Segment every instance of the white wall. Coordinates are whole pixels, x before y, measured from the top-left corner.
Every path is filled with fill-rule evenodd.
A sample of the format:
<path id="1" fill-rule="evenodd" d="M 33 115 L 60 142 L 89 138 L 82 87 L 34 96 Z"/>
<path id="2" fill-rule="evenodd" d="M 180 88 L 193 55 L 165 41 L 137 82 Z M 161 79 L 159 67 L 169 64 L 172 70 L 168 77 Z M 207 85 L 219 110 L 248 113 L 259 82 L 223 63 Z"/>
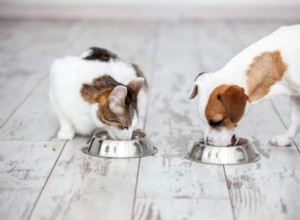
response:
<path id="1" fill-rule="evenodd" d="M 300 0 L 0 0 L 0 18 L 39 19 L 87 19 L 140 20 L 177 20 L 181 19 L 204 20 L 290 20 L 292 19 L 300 21 Z"/>
<path id="2" fill-rule="evenodd" d="M 121 6 L 155 6 L 166 5 L 179 6 L 183 5 L 188 6 L 200 6 L 209 7 L 216 6 L 220 7 L 225 6 L 231 7 L 236 6 L 240 7 L 243 6 L 247 7 L 250 6 L 260 6 L 283 7 L 300 6 L 300 0 L 0 0 L 0 4 L 11 5 L 81 5 L 85 6 L 96 5 L 103 5 L 112 6 L 116 5 Z"/>

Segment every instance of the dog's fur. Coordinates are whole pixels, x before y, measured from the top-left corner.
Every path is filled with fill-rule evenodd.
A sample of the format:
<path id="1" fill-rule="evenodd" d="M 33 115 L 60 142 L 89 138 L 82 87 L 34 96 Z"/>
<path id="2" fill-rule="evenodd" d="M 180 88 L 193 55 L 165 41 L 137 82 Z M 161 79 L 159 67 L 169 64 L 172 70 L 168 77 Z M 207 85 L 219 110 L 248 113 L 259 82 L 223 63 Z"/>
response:
<path id="1" fill-rule="evenodd" d="M 52 65 L 50 73 L 50 90 L 49 95 L 51 103 L 58 117 L 60 124 L 60 128 L 58 135 L 58 139 L 72 139 L 76 133 L 85 135 L 89 135 L 97 128 L 105 128 L 113 139 L 130 139 L 134 129 L 142 129 L 143 122 L 145 118 L 147 98 L 147 90 L 145 85 L 145 79 L 141 71 L 137 65 L 126 62 L 122 60 L 115 54 L 105 49 L 93 47 L 80 57 L 73 57 L 69 56 L 55 61 Z"/>
<path id="2" fill-rule="evenodd" d="M 279 95 L 289 95 L 291 98 L 291 124 L 285 134 L 274 137 L 269 142 L 274 145 L 283 146 L 290 145 L 299 130 L 300 122 L 300 25 L 296 25 L 281 28 L 242 51 L 232 59 L 219 71 L 199 74 L 196 79 L 192 90 L 189 97 L 192 99 L 198 94 L 199 98 L 199 104 L 198 108 L 200 117 L 203 119 L 206 125 L 204 135 L 209 144 L 225 146 L 230 144 L 235 133 L 238 122 L 247 111 L 249 106 L 269 98 Z"/>

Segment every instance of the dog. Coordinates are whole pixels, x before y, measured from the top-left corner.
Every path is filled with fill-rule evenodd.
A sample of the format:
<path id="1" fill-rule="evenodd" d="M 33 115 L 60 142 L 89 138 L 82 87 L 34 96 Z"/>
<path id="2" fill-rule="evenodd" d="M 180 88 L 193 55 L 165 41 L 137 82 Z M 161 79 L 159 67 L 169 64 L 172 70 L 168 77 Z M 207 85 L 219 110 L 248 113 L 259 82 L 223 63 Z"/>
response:
<path id="1" fill-rule="evenodd" d="M 108 131 L 111 138 L 115 139 L 124 140 L 131 139 L 133 130 L 138 129 L 143 129 L 143 122 L 146 116 L 147 94 L 147 86 L 145 78 L 142 71 L 137 65 L 126 62 L 121 59 L 115 54 L 103 48 L 92 47 L 80 57 L 72 56 L 68 56 L 54 61 L 51 67 L 50 74 L 50 88 L 49 95 L 51 103 L 60 123 L 60 129 L 57 136 L 60 139 L 68 140 L 73 138 L 75 133 L 85 135 L 91 135 L 96 128 L 102 128 Z"/>
<path id="2" fill-rule="evenodd" d="M 236 140 L 235 136 L 238 124 L 248 110 L 250 106 L 264 100 L 280 95 L 286 95 L 290 96 L 291 106 L 291 121 L 289 127 L 285 133 L 274 137 L 269 140 L 272 145 L 283 146 L 288 146 L 292 144 L 294 138 L 299 131 L 300 121 L 300 25 L 280 27 L 279 29 L 243 50 L 229 61 L 225 66 L 216 72 L 200 73 L 196 78 L 188 98 L 192 99 L 198 95 L 199 99 L 198 110 L 200 117 L 205 123 L 204 139 L 208 144 L 222 146 L 233 145 Z"/>

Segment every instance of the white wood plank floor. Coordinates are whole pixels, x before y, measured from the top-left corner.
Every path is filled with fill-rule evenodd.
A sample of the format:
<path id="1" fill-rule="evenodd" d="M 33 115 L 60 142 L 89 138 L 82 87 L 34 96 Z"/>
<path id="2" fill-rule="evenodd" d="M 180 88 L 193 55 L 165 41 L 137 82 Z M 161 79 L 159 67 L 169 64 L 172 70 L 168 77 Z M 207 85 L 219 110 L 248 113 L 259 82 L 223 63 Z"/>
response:
<path id="1" fill-rule="evenodd" d="M 242 49 L 280 26 L 298 23 L 300 21 L 278 22 L 263 21 L 259 22 L 138 22 L 87 21 L 83 22 L 75 21 L 18 21 L 0 20 L 0 185 L 0 220 L 39 219 L 77 220 L 82 219 L 148 219 L 206 219 L 238 220 L 251 219 L 272 219 L 293 220 L 300 219 L 300 137 L 296 138 L 293 146 L 285 148 L 271 147 L 267 140 L 274 135 L 284 132 L 289 122 L 289 103 L 287 97 L 281 97 L 261 103 L 253 107 L 245 118 L 240 128 L 240 134 L 253 142 L 262 159 L 257 163 L 238 166 L 220 166 L 197 164 L 184 159 L 193 142 L 201 137 L 201 123 L 197 116 L 195 102 L 187 101 L 187 94 L 197 73 L 201 71 L 213 71 L 223 66 L 228 60 Z M 53 59 L 68 54 L 78 55 L 90 46 L 98 46 L 108 48 L 127 60 L 139 64 L 145 72 L 150 84 L 150 98 L 147 118 L 145 122 L 145 130 L 159 151 L 156 155 L 140 159 L 130 159 L 118 160 L 93 158 L 82 153 L 81 149 L 86 143 L 89 137 L 77 137 L 71 141 L 60 141 L 55 138 L 58 127 L 58 122 L 50 107 L 47 96 L 48 86 L 48 70 Z"/>

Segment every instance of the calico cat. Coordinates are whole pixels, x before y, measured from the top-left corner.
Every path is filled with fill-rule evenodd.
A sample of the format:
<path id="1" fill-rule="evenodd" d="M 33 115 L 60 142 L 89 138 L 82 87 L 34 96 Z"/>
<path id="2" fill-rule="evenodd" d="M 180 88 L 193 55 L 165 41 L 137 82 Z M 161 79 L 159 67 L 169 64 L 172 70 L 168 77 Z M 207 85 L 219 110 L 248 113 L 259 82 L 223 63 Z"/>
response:
<path id="1" fill-rule="evenodd" d="M 84 135 L 89 135 L 97 128 L 102 128 L 108 131 L 110 138 L 124 140 L 131 139 L 133 130 L 138 129 L 143 129 L 143 123 L 145 119 L 147 99 L 147 88 L 146 81 L 141 70 L 137 65 L 125 62 L 115 54 L 105 49 L 92 47 L 80 57 L 68 56 L 54 61 L 51 67 L 50 74 L 50 88 L 49 95 L 51 103 L 59 120 L 60 125 L 60 129 L 58 133 L 58 138 L 68 140 L 73 138 L 76 133 Z"/>

